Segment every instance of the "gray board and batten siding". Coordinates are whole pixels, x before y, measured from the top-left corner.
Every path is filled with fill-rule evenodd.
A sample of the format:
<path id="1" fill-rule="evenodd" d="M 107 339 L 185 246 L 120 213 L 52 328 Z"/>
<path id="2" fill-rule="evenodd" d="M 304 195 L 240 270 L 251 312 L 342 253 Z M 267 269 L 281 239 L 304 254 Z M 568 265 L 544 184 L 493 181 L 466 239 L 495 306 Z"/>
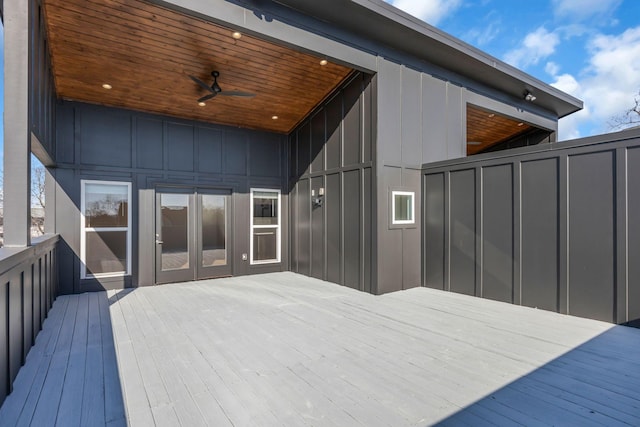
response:
<path id="1" fill-rule="evenodd" d="M 290 134 L 289 155 L 291 246 L 291 271 L 340 284 L 367 292 L 374 292 L 372 285 L 372 224 L 373 192 L 375 175 L 373 166 L 374 146 L 373 134 L 375 119 L 372 101 L 375 83 L 369 75 L 357 72 L 344 86 L 317 109 Z"/>
<path id="2" fill-rule="evenodd" d="M 327 170 L 293 185 L 286 170 L 289 164 L 286 136 L 281 136 L 278 159 L 281 164 L 277 175 L 264 176 L 250 168 L 259 165 L 260 156 L 250 152 L 266 145 L 257 140 L 278 138 L 273 135 L 158 117 L 115 109 L 63 102 L 56 113 L 58 129 L 55 153 L 57 189 L 55 194 L 58 213 L 65 212 L 56 222 L 56 231 L 63 235 L 61 250 L 61 283 L 70 283 L 63 292 L 152 284 L 152 227 L 147 219 L 153 216 L 153 187 L 160 185 L 207 185 L 231 188 L 234 192 L 234 242 L 248 242 L 248 188 L 276 184 L 282 191 L 282 212 L 297 215 L 299 227 L 322 226 L 296 236 L 291 254 L 297 257 L 295 266 L 289 266 L 288 214 L 283 215 L 281 267 L 320 277 L 379 294 L 421 285 L 421 221 L 409 226 L 395 227 L 390 225 L 390 193 L 394 190 L 415 192 L 416 219 L 420 217 L 421 167 L 423 163 L 460 157 L 465 155 L 466 104 L 470 103 L 508 115 L 552 132 L 556 130 L 557 114 L 540 106 L 528 105 L 521 98 L 490 82 L 479 82 L 462 73 L 464 66 L 449 70 L 394 45 L 382 44 L 362 36 L 359 29 L 346 29 L 274 3 L 260 4 L 260 10 L 233 2 L 216 4 L 169 1 L 161 4 L 243 29 L 250 34 L 291 45 L 294 39 L 297 49 L 312 52 L 372 76 L 369 100 L 358 102 L 371 113 L 371 123 L 363 127 L 371 136 L 358 135 L 371 149 L 370 158 L 353 159 L 352 145 L 343 143 L 339 151 L 340 168 L 360 166 L 334 174 Z M 132 277 L 124 279 L 103 280 L 94 287 L 86 280 L 81 288 L 79 276 L 79 188 L 81 179 L 132 181 L 133 187 L 133 218 Z M 200 129 L 223 139 L 239 135 L 248 150 L 231 161 L 229 170 L 208 170 L 204 148 L 216 145 L 230 149 L 235 144 L 224 142 L 201 144 Z M 331 190 L 323 197 L 327 207 L 315 208 L 305 200 L 316 187 L 329 190 L 337 185 L 342 193 Z M 249 250 L 234 245 L 234 275 L 262 271 L 269 268 L 247 268 L 236 257 Z M 352 111 L 340 131 L 342 138 L 350 138 Z M 298 207 L 289 209 L 287 192 L 294 187 Z M 353 217 L 354 227 L 343 221 L 336 225 L 332 218 Z M 327 167 L 331 167 L 332 147 L 327 147 Z M 559 98 L 564 109 L 574 101 Z M 297 250 L 307 244 L 309 239 L 309 254 Z M 337 252 L 329 245 L 336 241 L 340 242 Z M 330 199 L 337 196 L 342 200 L 340 206 Z M 307 214 L 300 209 L 308 209 L 309 225 L 304 224 Z M 174 141 L 185 139 L 184 147 Z"/>
<path id="3" fill-rule="evenodd" d="M 422 235 L 420 220 L 411 226 L 395 227 L 390 224 L 390 193 L 395 190 L 415 192 L 416 219 L 421 216 L 421 170 L 424 163 L 463 157 L 466 153 L 465 137 L 467 104 L 471 104 L 532 125 L 549 133 L 550 140 L 554 141 L 558 118 L 580 109 L 581 102 L 461 42 L 452 40 L 449 36 L 381 2 L 306 1 L 258 2 L 232 1 L 221 4 L 183 0 L 158 1 L 167 7 L 187 10 L 196 15 L 287 45 L 315 54 L 372 76 L 373 147 L 371 173 L 372 187 L 371 282 L 354 275 L 344 278 L 344 265 L 336 276 L 362 289 L 380 294 L 421 285 Z M 333 270 L 324 263 L 345 263 L 343 254 L 335 254 L 327 249 L 324 234 L 332 232 L 327 224 L 328 231 L 315 230 L 315 238 L 307 231 L 297 238 L 305 248 L 293 269 L 316 277 L 329 276 Z M 309 212 L 302 212 L 300 226 L 307 229 L 313 221 L 318 221 L 323 208 L 314 210 L 305 205 Z M 309 192 L 326 179 L 317 176 L 307 182 L 306 178 L 295 191 L 307 184 Z M 526 102 L 521 95 L 527 87 L 539 95 L 536 103 Z M 340 260 L 324 260 L 318 255 L 326 253 Z M 384 24 L 385 33 L 372 26 L 372 22 Z M 337 194 L 333 192 L 325 197 L 326 204 Z M 360 276 L 368 270 L 360 266 Z M 326 248 L 319 248 L 321 239 Z"/>
<path id="4" fill-rule="evenodd" d="M 327 278 L 378 294 L 421 285 L 421 222 L 398 228 L 389 225 L 391 190 L 414 191 L 417 219 L 421 214 L 421 164 L 465 155 L 464 134 L 467 102 L 490 109 L 554 132 L 558 116 L 579 108 L 578 101 L 537 82 L 516 70 L 498 68 L 489 79 L 479 80 L 464 66 L 465 60 L 485 68 L 487 59 L 469 46 L 452 46 L 439 31 L 375 4 L 343 6 L 358 9 L 358 22 L 348 22 L 329 10 L 319 10 L 310 2 L 304 2 L 307 14 L 281 4 L 234 2 L 211 3 L 176 0 L 158 2 L 167 6 L 246 31 L 254 35 L 285 44 L 321 56 L 372 75 L 370 102 L 358 101 L 371 115 L 371 125 L 357 130 L 370 132 L 370 159 L 363 156 L 357 169 L 341 170 L 339 180 L 327 170 L 291 186 L 286 136 L 198 123 L 113 108 L 63 101 L 53 106 L 54 95 L 47 50 L 30 43 L 30 51 L 39 64 L 38 83 L 29 86 L 31 116 L 44 148 L 37 155 L 49 168 L 47 219 L 49 230 L 60 234 L 60 280 L 63 293 L 153 284 L 153 231 L 154 188 L 165 186 L 220 188 L 233 190 L 234 247 L 232 275 L 289 268 L 288 214 L 282 216 L 282 260 L 278 266 L 251 267 L 237 258 L 248 251 L 248 188 L 265 186 L 282 189 L 282 213 L 289 213 L 288 190 L 308 185 L 310 190 L 340 185 L 340 191 L 359 194 L 357 200 L 343 195 L 339 213 L 330 199 L 340 194 L 330 190 L 325 197 L 326 214 L 308 204 L 310 224 L 321 222 L 323 230 L 314 229 L 308 237 L 310 246 L 308 274 Z M 127 181 L 132 183 L 132 273 L 131 277 L 80 281 L 80 185 L 82 179 Z M 414 32 L 419 39 L 447 51 L 452 62 L 442 63 L 443 56 L 425 57 L 423 50 L 399 42 L 405 32 Z M 370 18 L 387 20 L 391 32 L 388 43 L 382 43 L 361 23 Z M 539 88 L 539 105 L 526 104 L 514 90 L 515 83 Z M 343 221 L 338 227 L 328 221 L 332 215 L 357 217 L 356 228 Z M 340 167 L 351 165 L 351 144 L 340 147 Z M 296 268 L 305 271 L 305 253 L 296 253 Z M 264 172 L 262 160 L 272 158 L 280 165 Z M 337 253 L 328 246 L 333 241 L 341 242 Z M 337 274 L 327 263 L 337 262 L 341 267 Z M 38 11 L 38 2 L 32 2 L 31 12 Z M 350 132 L 349 117 L 343 131 Z"/>
<path id="5" fill-rule="evenodd" d="M 375 267 L 378 284 L 375 293 L 380 294 L 420 286 L 422 282 L 422 223 L 418 219 L 414 224 L 401 227 L 392 226 L 390 195 L 393 190 L 415 192 L 415 218 L 421 218 L 422 200 L 422 164 L 451 159 L 464 158 L 466 154 L 467 105 L 471 104 L 536 126 L 553 142 L 557 128 L 557 118 L 549 118 L 549 112 L 542 114 L 533 107 L 522 105 L 503 94 L 481 94 L 479 85 L 461 86 L 453 83 L 454 77 L 449 80 L 435 77 L 423 70 L 411 68 L 403 64 L 379 58 L 377 74 L 375 75 L 377 120 L 376 135 L 376 216 L 377 262 Z"/>
<path id="6" fill-rule="evenodd" d="M 61 294 L 154 284 L 155 229 L 154 220 L 156 189 L 170 187 L 186 189 L 221 190 L 231 192 L 232 250 L 232 275 L 288 270 L 288 231 L 287 215 L 281 215 L 282 257 L 280 264 L 249 265 L 249 261 L 242 261 L 242 253 L 249 253 L 250 221 L 250 188 L 270 188 L 282 191 L 282 211 L 287 212 L 286 181 L 286 136 L 272 133 L 248 130 L 152 115 L 133 111 L 72 102 L 59 102 L 57 114 L 58 133 L 55 168 L 57 221 L 56 230 L 61 236 L 59 255 Z M 123 181 L 132 183 L 132 276 L 80 280 L 80 184 L 82 179 L 91 180 Z"/>
<path id="7" fill-rule="evenodd" d="M 415 192 L 416 219 L 421 217 L 421 163 L 464 156 L 464 134 L 466 103 L 470 102 L 518 117 L 554 131 L 555 123 L 551 120 L 486 97 L 419 71 L 379 58 L 379 70 L 373 77 L 361 72 L 333 94 L 288 137 L 280 135 L 157 116 L 138 112 L 66 101 L 57 105 L 56 168 L 52 169 L 56 182 L 56 231 L 63 236 L 60 250 L 61 282 L 70 284 L 61 291 L 66 293 L 154 284 L 153 236 L 154 188 L 161 186 L 177 186 L 227 189 L 233 192 L 233 275 L 288 269 L 377 294 L 421 286 L 421 223 L 400 227 L 390 226 L 390 194 L 393 189 Z M 132 181 L 132 276 L 123 278 L 80 281 L 80 204 L 80 183 L 81 179 Z M 249 188 L 274 188 L 282 190 L 282 260 L 278 266 L 249 266 L 240 256 L 249 251 Z M 312 189 L 317 194 L 320 188 L 326 189 L 322 206 L 315 206 L 310 199 Z M 292 220 L 291 261 L 289 265 L 288 220 Z M 297 199 L 289 210 L 288 192 Z M 321 121 L 325 121 L 325 129 L 318 128 Z"/>
<path id="8" fill-rule="evenodd" d="M 556 122 L 504 102 L 489 98 L 428 74 L 379 57 L 377 73 L 372 76 L 362 72 L 336 95 L 332 96 L 298 126 L 290 136 L 289 166 L 291 193 L 291 267 L 293 271 L 378 294 L 421 286 L 421 221 L 404 226 L 391 225 L 391 192 L 395 190 L 415 192 L 416 219 L 421 217 L 421 176 L 423 163 L 465 156 L 466 104 L 471 103 L 533 123 L 555 134 Z M 326 190 L 321 205 L 310 203 L 321 188 Z"/>
<path id="9" fill-rule="evenodd" d="M 640 317 L 640 267 L 636 261 L 640 258 L 640 226 L 635 219 L 640 217 L 640 133 L 634 130 L 557 144 L 547 144 L 424 165 L 424 286 L 610 322 L 638 324 Z"/>

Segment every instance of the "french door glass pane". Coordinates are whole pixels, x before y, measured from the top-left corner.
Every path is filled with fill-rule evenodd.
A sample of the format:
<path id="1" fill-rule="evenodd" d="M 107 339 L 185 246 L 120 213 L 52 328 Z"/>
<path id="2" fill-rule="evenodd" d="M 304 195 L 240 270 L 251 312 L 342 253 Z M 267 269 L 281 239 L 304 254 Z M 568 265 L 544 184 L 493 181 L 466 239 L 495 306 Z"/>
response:
<path id="1" fill-rule="evenodd" d="M 253 231 L 253 261 L 258 261 L 277 260 L 277 227 L 270 228 L 255 228 Z"/>
<path id="2" fill-rule="evenodd" d="M 86 268 L 87 274 L 95 275 L 99 274 L 121 272 L 126 272 L 127 268 L 127 231 L 86 231 Z"/>
<path id="3" fill-rule="evenodd" d="M 226 197 L 221 195 L 205 195 L 202 195 L 201 210 L 202 228 L 202 266 L 207 267 L 223 265 L 227 265 L 226 234 L 226 220 L 225 203 Z"/>
<path id="4" fill-rule="evenodd" d="M 162 258 L 162 270 L 184 269 L 189 268 L 189 250 L 188 245 L 189 241 L 188 237 L 189 223 L 189 195 L 185 194 L 169 194 L 163 193 L 161 196 L 161 214 Z"/>

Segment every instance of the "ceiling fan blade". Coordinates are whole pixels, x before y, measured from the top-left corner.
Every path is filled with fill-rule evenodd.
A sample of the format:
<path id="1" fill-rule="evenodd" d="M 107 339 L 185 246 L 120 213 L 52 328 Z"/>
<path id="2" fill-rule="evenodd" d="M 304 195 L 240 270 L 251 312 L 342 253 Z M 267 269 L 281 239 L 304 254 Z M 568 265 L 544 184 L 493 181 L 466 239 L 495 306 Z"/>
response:
<path id="1" fill-rule="evenodd" d="M 198 99 L 197 102 L 203 102 L 210 99 L 215 97 L 218 94 L 216 93 L 212 93 L 207 95 L 206 95 Z"/>
<path id="2" fill-rule="evenodd" d="M 255 94 L 246 92 L 238 91 L 221 91 L 223 92 L 219 92 L 219 95 L 227 96 L 242 97 L 254 97 L 257 95 Z"/>
<path id="3" fill-rule="evenodd" d="M 196 83 L 209 92 L 213 92 L 213 89 L 208 85 L 199 79 L 191 75 L 188 76 Z"/>

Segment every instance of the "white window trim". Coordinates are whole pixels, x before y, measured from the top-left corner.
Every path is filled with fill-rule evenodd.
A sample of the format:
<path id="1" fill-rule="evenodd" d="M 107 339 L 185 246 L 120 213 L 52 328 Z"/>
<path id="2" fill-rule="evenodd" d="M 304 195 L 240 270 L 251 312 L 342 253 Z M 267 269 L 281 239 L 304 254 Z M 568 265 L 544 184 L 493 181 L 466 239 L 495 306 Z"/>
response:
<path id="1" fill-rule="evenodd" d="M 281 204 L 281 191 L 278 189 L 252 188 L 250 190 L 250 265 L 272 264 L 281 263 L 281 219 L 282 215 Z M 254 192 L 268 192 L 277 193 L 277 208 L 278 210 L 277 225 L 254 225 Z M 256 261 L 253 259 L 254 253 L 253 249 L 254 235 L 254 229 L 266 228 L 271 229 L 275 227 L 276 229 L 276 252 L 277 258 L 274 260 L 260 260 Z"/>
<path id="2" fill-rule="evenodd" d="M 392 198 L 391 196 L 392 202 L 391 212 L 392 218 L 392 224 L 394 225 L 411 224 L 415 224 L 415 192 L 405 191 L 392 191 Z M 411 196 L 411 219 L 407 220 L 396 220 L 395 215 L 395 195 L 404 196 Z"/>
<path id="3" fill-rule="evenodd" d="M 131 200 L 132 198 L 131 183 L 122 181 L 88 180 L 81 180 L 81 222 L 80 226 L 81 250 L 80 258 L 81 260 L 81 279 L 86 279 L 110 277 L 121 277 L 131 275 L 131 260 L 132 234 L 131 230 L 132 208 Z M 86 227 L 86 223 L 85 188 L 87 184 L 123 185 L 127 187 L 127 221 L 128 227 Z M 99 232 L 101 231 L 126 231 L 127 250 L 126 271 L 114 272 L 95 274 L 88 273 L 86 266 L 86 232 Z"/>

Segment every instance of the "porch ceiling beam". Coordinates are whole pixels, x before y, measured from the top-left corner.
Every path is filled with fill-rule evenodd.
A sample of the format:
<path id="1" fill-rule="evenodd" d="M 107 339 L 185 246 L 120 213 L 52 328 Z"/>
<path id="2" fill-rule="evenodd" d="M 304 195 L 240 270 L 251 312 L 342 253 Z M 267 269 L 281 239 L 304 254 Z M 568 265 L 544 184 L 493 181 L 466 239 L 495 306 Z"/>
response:
<path id="1" fill-rule="evenodd" d="M 4 172 L 4 245 L 8 247 L 24 247 L 30 245 L 30 142 L 29 119 L 29 55 L 24 53 L 29 52 L 29 9 L 32 2 L 23 0 L 4 0 L 4 35 L 5 39 L 4 54 Z"/>

